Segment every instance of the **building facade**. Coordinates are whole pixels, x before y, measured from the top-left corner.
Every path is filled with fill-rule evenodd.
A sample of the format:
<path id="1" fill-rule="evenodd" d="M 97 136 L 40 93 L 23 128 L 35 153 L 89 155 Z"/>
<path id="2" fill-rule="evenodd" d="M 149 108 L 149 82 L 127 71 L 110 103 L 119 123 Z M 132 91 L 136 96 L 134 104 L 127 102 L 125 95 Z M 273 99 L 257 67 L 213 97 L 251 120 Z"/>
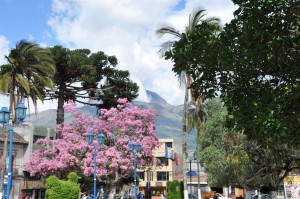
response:
<path id="1" fill-rule="evenodd" d="M 11 199 L 25 199 L 26 195 L 30 195 L 32 199 L 43 199 L 45 195 L 45 183 L 43 180 L 35 179 L 29 176 L 29 173 L 25 171 L 24 165 L 26 164 L 33 149 L 33 141 L 34 137 L 33 135 L 34 127 L 29 123 L 25 123 L 14 126 L 13 148 L 12 159 L 12 165 L 13 177 L 12 188 L 10 192 Z M 0 162 L 1 168 L 5 173 L 7 170 L 8 160 L 8 148 L 7 151 L 7 155 L 4 157 L 4 146 L 5 138 L 6 134 L 9 134 L 9 129 L 6 127 L 2 127 L 0 130 L 0 157 L 1 155 Z M 8 138 L 8 146 L 10 140 Z M 4 183 L 6 180 L 4 177 Z M 2 181 L 0 179 L 0 184 Z M 1 192 L 2 195 L 2 189 Z"/>
<path id="2" fill-rule="evenodd" d="M 167 181 L 172 181 L 174 178 L 173 168 L 174 166 L 174 161 L 168 158 L 166 158 L 166 148 L 167 146 L 167 150 L 171 153 L 174 148 L 174 140 L 172 139 L 159 139 L 160 145 L 160 147 L 153 152 L 157 162 L 161 164 L 161 166 L 154 166 L 146 168 L 143 170 L 139 170 L 138 169 L 137 174 L 139 181 L 139 191 L 141 191 L 144 195 L 146 199 L 150 198 L 153 199 L 159 199 L 161 198 L 161 194 L 166 194 L 166 187 Z"/>

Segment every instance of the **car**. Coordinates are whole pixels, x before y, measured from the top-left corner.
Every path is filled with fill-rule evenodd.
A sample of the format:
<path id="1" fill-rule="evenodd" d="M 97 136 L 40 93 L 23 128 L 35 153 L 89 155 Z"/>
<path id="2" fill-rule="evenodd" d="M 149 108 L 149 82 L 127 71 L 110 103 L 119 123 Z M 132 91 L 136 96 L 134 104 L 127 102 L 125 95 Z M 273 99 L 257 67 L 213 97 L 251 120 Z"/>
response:
<path id="1" fill-rule="evenodd" d="M 261 198 L 259 199 L 270 199 L 270 195 L 268 194 L 261 194 Z M 252 196 L 251 195 L 251 199 L 258 199 L 258 195 L 257 194 Z"/>

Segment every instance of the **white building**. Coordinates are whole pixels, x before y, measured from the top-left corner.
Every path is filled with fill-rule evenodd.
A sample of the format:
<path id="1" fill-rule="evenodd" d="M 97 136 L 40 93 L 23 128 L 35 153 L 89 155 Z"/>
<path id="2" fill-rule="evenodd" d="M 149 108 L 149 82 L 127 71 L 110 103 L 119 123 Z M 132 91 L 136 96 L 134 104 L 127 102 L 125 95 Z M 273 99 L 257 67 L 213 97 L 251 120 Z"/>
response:
<path id="1" fill-rule="evenodd" d="M 29 123 L 22 123 L 24 124 L 14 126 L 13 152 L 12 159 L 13 184 L 10 194 L 11 198 L 16 199 L 24 199 L 27 194 L 31 195 L 33 199 L 37 199 L 44 198 L 45 186 L 44 182 L 40 180 L 32 179 L 30 178 L 29 174 L 25 171 L 24 166 L 33 150 L 33 131 L 34 127 Z M 7 155 L 9 152 L 9 127 L 0 127 L 0 157 L 1 155 L 0 162 L 1 167 L 0 169 L 4 168 L 4 172 L 7 170 L 8 160 L 8 155 L 6 157 L 6 161 L 4 160 L 5 156 L 3 156 L 4 150 L 4 143 L 6 134 L 8 134 Z M 0 184 L 2 181 L 0 179 Z"/>

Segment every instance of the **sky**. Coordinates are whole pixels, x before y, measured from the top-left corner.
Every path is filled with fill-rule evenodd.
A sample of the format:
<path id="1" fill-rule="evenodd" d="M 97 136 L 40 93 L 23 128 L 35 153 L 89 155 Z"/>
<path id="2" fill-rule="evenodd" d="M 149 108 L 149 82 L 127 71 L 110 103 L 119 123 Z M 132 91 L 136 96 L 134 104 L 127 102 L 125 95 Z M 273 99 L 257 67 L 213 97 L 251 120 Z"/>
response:
<path id="1" fill-rule="evenodd" d="M 228 23 L 233 17 L 233 13 L 237 7 L 229 0 L 0 0 L 0 65 L 6 63 L 4 56 L 22 39 L 33 41 L 44 47 L 50 47 L 56 45 L 61 45 L 70 49 L 88 48 L 93 52 L 102 51 L 108 55 L 115 55 L 118 60 L 118 69 L 123 70 L 128 70 L 131 75 L 131 79 L 139 85 L 140 89 L 138 101 L 147 101 L 145 89 L 154 91 L 167 101 L 170 105 L 178 105 L 183 104 L 184 89 L 179 87 L 178 79 L 172 71 L 172 62 L 164 60 L 158 53 L 161 43 L 168 40 L 173 40 L 173 37 L 167 37 L 159 38 L 154 31 L 164 26 L 169 25 L 174 27 L 180 31 L 184 31 L 184 27 L 188 24 L 188 18 L 190 13 L 197 8 L 202 8 L 206 10 L 206 16 L 218 16 L 221 20 L 222 24 Z M 51 108 L 56 108 L 55 101 L 51 101 L 39 106 L 40 111 Z M 7 98 L 1 97 L 1 106 L 8 106 L 8 102 Z"/>

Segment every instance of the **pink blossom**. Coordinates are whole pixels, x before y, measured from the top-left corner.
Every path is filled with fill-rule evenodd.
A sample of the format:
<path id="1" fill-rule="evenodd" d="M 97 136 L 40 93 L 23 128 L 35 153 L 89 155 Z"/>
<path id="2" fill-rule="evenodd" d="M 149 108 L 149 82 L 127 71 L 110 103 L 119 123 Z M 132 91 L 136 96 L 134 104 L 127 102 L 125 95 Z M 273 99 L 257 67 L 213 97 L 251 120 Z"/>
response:
<path id="1" fill-rule="evenodd" d="M 25 166 L 26 170 L 32 175 L 39 174 L 43 176 L 48 176 L 53 174 L 58 171 L 70 171 L 81 172 L 88 176 L 93 175 L 94 165 L 94 147 L 96 147 L 97 155 L 97 167 L 96 172 L 99 179 L 104 179 L 116 182 L 115 175 L 107 175 L 114 174 L 117 170 L 120 181 L 124 175 L 124 177 L 133 172 L 133 154 L 128 151 L 128 141 L 139 142 L 143 145 L 140 154 L 137 159 L 138 168 L 142 168 L 150 164 L 154 164 L 154 156 L 152 151 L 159 147 L 159 141 L 154 131 L 155 127 L 154 122 L 156 115 L 155 111 L 149 108 L 143 109 L 133 106 L 129 103 L 127 99 L 119 99 L 119 107 L 108 109 L 102 109 L 99 117 L 91 117 L 83 114 L 76 108 L 76 104 L 70 100 L 64 107 L 65 111 L 71 113 L 75 118 L 75 122 L 68 122 L 63 125 L 56 126 L 56 133 L 60 134 L 62 138 L 53 141 L 46 138 L 37 140 L 36 144 L 39 149 L 33 152 Z M 95 140 L 90 146 L 86 140 L 86 135 L 90 130 L 94 135 L 94 139 L 101 131 L 105 136 L 105 143 L 100 147 Z"/>

